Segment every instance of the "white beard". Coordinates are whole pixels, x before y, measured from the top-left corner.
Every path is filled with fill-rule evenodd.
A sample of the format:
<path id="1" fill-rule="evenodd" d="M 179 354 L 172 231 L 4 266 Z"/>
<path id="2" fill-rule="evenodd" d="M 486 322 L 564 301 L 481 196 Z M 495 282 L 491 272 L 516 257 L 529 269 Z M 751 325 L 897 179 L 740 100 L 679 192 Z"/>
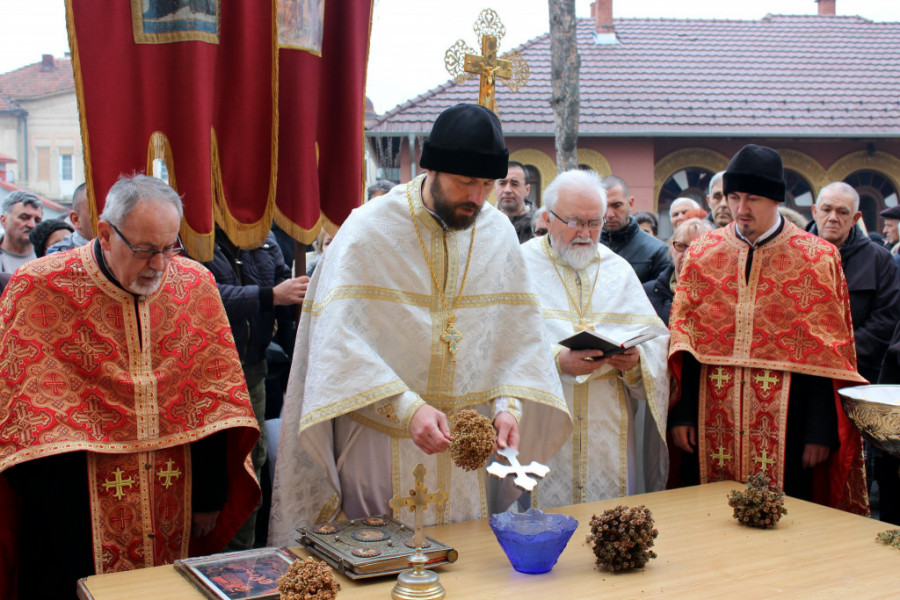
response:
<path id="1" fill-rule="evenodd" d="M 568 244 L 560 244 L 558 240 L 551 236 L 551 241 L 562 259 L 566 263 L 575 270 L 583 270 L 591 263 L 596 256 L 598 242 L 594 242 L 590 237 L 586 238 L 580 237 L 575 238 Z M 575 243 L 589 243 L 589 245 L 583 246 L 576 246 Z"/>

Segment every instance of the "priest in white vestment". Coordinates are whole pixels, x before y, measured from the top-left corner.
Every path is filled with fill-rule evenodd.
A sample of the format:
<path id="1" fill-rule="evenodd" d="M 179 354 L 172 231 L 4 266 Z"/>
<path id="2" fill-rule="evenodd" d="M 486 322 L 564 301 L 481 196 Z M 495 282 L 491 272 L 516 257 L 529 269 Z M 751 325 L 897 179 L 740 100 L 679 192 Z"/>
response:
<path id="1" fill-rule="evenodd" d="M 575 424 L 571 437 L 549 463 L 550 471 L 532 495 L 532 505 L 546 508 L 598 500 L 663 489 L 668 473 L 668 455 L 665 442 L 668 389 L 666 362 L 669 333 L 653 309 L 631 265 L 598 241 L 606 208 L 606 195 L 599 178 L 592 172 L 577 170 L 560 174 L 543 193 L 550 221 L 549 234 L 522 245 L 525 262 L 543 308 L 545 334 L 555 356 L 565 396 Z M 586 328 L 616 340 L 630 339 L 637 330 L 648 330 L 659 335 L 616 356 L 603 359 L 601 350 L 570 350 L 556 343 Z M 528 427 L 523 425 L 522 436 L 527 435 Z"/>
<path id="2" fill-rule="evenodd" d="M 498 447 L 519 446 L 519 419 L 524 424 L 542 415 L 520 447 L 524 458 L 548 459 L 570 435 L 571 423 L 549 347 L 543 342 L 540 306 L 529 279 L 514 230 L 507 217 L 485 201 L 495 178 L 506 176 L 508 155 L 497 116 L 481 106 L 462 104 L 442 112 L 425 142 L 420 164 L 426 173 L 355 210 L 342 226 L 312 278 L 303 307 L 285 405 L 275 473 L 269 544 L 293 545 L 296 527 L 336 519 L 388 513 L 412 525 L 413 514 L 392 510 L 387 503 L 393 495 L 407 495 L 414 486 L 413 470 L 419 462 L 427 468 L 425 484 L 429 491 L 446 490 L 449 501 L 426 509 L 425 525 L 488 517 L 484 470 L 468 472 L 454 466 L 447 451 L 450 441 L 447 415 L 464 408 L 475 408 L 494 420 Z"/>

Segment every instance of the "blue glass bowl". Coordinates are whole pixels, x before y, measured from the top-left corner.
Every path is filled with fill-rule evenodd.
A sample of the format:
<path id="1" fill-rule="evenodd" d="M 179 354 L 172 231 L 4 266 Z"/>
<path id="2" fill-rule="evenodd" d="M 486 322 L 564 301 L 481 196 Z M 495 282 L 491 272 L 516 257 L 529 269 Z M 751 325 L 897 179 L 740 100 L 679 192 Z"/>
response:
<path id="1" fill-rule="evenodd" d="M 499 513 L 491 516 L 489 523 L 492 530 L 515 570 L 525 573 L 537 574 L 549 572 L 556 563 L 578 525 L 578 521 L 572 517 L 556 513 L 545 513 L 536 509 L 530 509 L 524 513 Z"/>

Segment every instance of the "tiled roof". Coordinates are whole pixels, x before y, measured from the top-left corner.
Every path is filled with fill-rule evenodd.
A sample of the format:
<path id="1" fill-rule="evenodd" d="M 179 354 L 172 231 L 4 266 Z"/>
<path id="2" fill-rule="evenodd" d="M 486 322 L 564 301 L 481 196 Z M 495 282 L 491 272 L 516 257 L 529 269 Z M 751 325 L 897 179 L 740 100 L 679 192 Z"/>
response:
<path id="1" fill-rule="evenodd" d="M 50 64 L 45 66 L 44 62 L 38 62 L 0 75 L 0 111 L 16 110 L 20 108 L 17 101 L 44 96 L 63 91 L 74 90 L 74 83 L 71 60 L 56 58 Z"/>
<path id="2" fill-rule="evenodd" d="M 594 44 L 594 19 L 578 19 L 578 50 L 581 56 L 579 135 L 626 136 L 762 135 L 777 136 L 900 136 L 900 23 L 880 23 L 857 17 L 825 16 L 769 16 L 757 21 L 642 19 L 615 19 L 618 44 Z M 550 104 L 550 34 L 544 34 L 517 48 L 530 64 L 531 80 L 514 95 L 502 83 L 497 86 L 498 111 L 508 135 L 553 135 L 554 121 Z M 371 132 L 427 133 L 439 112 L 455 103 L 476 101 L 479 81 L 474 78 L 460 85 L 451 81 L 392 109 L 371 124 Z"/>

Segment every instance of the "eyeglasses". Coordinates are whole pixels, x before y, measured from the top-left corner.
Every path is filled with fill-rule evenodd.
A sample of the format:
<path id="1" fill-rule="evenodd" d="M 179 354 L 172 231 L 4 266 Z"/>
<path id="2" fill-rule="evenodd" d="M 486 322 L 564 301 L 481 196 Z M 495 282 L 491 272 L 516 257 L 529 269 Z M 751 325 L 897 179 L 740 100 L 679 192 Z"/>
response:
<path id="1" fill-rule="evenodd" d="M 110 223 L 111 227 L 130 249 L 137 260 L 149 260 L 155 257 L 156 254 L 161 254 L 167 259 L 180 254 L 184 251 L 184 247 L 179 237 L 177 243 L 159 250 L 143 248 L 135 248 L 127 239 L 116 226 Z"/>
<path id="2" fill-rule="evenodd" d="M 598 218 L 585 221 L 579 218 L 575 218 L 570 221 L 564 219 L 553 211 L 548 209 L 549 212 L 555 217 L 564 223 L 569 227 L 573 229 L 579 229 L 586 228 L 590 230 L 599 230 L 605 222 L 605 218 Z"/>
<path id="3" fill-rule="evenodd" d="M 690 244 L 676 241 L 672 241 L 671 244 L 675 251 L 680 253 L 685 251 L 689 248 Z"/>

